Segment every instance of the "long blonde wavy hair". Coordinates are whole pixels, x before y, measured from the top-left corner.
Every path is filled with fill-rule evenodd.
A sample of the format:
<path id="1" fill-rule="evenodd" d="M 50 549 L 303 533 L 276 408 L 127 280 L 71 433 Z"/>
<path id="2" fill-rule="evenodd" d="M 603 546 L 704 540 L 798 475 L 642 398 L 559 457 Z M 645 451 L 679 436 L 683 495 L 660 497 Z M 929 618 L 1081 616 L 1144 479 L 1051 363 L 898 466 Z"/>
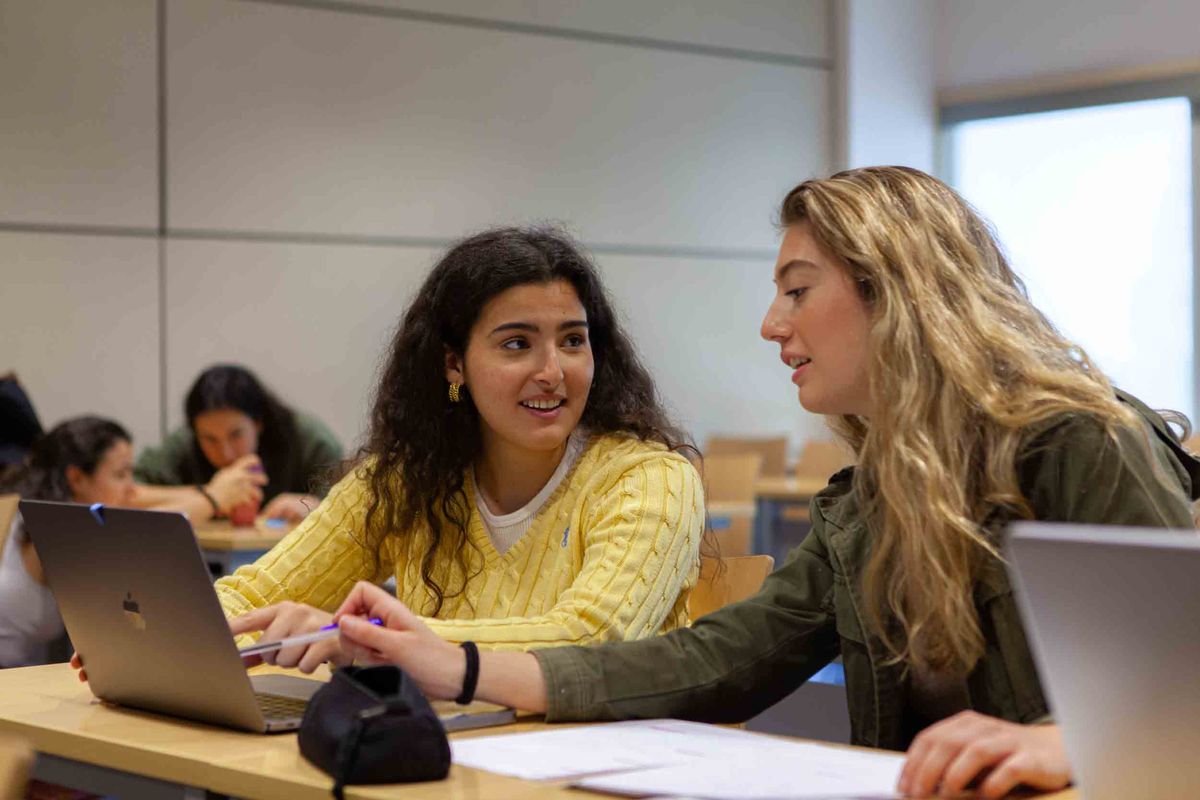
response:
<path id="1" fill-rule="evenodd" d="M 831 419 L 834 429 L 858 455 L 853 488 L 863 504 L 873 543 L 862 581 L 868 624 L 898 662 L 923 670 L 968 672 L 983 653 L 984 642 L 973 600 L 973 585 L 984 560 L 999 555 L 980 523 L 998 507 L 1024 519 L 1033 515 L 1017 484 L 1016 460 L 1032 425 L 1066 413 L 1085 413 L 1103 423 L 1115 442 L 1119 426 L 1139 426 L 1136 415 L 1116 398 L 1112 386 L 1078 346 L 1064 339 L 1028 299 L 1022 282 L 1012 271 L 987 224 L 949 186 L 918 170 L 900 167 L 874 167 L 847 171 L 796 186 L 782 203 L 782 225 L 807 223 L 816 240 L 844 263 L 870 309 L 869 380 L 873 400 L 871 417 L 844 416 Z"/>

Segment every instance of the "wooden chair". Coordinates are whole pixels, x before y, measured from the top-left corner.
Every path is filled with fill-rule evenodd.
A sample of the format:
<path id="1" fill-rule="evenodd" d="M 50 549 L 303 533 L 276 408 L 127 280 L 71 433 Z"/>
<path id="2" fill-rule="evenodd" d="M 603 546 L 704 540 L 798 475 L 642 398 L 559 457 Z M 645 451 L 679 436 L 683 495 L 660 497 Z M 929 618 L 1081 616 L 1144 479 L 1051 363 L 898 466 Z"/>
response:
<path id="1" fill-rule="evenodd" d="M 783 475 L 786 471 L 786 455 L 788 439 L 784 436 L 754 438 L 716 435 L 708 437 L 704 449 L 704 457 L 724 456 L 757 453 L 762 456 L 761 473 L 765 475 Z"/>
<path id="2" fill-rule="evenodd" d="M 24 797 L 34 761 L 34 752 L 31 746 L 23 740 L 11 737 L 2 737 L 0 741 L 0 800 L 17 800 Z"/>
<path id="3" fill-rule="evenodd" d="M 823 441 L 813 440 L 805 443 L 801 450 L 795 471 L 796 476 L 810 476 L 825 479 L 854 462 L 853 457 L 841 443 L 832 441 Z"/>
<path id="4" fill-rule="evenodd" d="M 805 443 L 801 450 L 794 474 L 799 478 L 816 478 L 823 482 L 839 470 L 853 463 L 853 459 L 841 442 L 813 440 Z M 799 524 L 808 522 L 810 517 L 808 505 L 790 505 L 781 510 L 781 519 L 786 522 Z"/>
<path id="5" fill-rule="evenodd" d="M 20 497 L 18 494 L 0 494 L 0 557 L 2 557 L 11 528 L 12 522 L 18 510 L 18 504 Z"/>
<path id="6" fill-rule="evenodd" d="M 755 484 L 759 475 L 762 456 L 755 453 L 705 458 L 702 467 L 709 526 L 715 538 L 721 555 L 745 555 L 750 554 L 755 510 Z"/>
<path id="7" fill-rule="evenodd" d="M 702 475 L 707 503 L 735 503 L 753 504 L 755 495 L 755 484 L 761 471 L 762 457 L 758 453 L 707 457 L 704 459 Z"/>
<path id="8" fill-rule="evenodd" d="M 695 620 L 724 606 L 747 598 L 758 592 L 763 582 L 773 569 L 774 559 L 768 555 L 752 555 L 717 559 L 702 558 L 699 579 L 688 598 L 688 611 L 691 619 Z"/>

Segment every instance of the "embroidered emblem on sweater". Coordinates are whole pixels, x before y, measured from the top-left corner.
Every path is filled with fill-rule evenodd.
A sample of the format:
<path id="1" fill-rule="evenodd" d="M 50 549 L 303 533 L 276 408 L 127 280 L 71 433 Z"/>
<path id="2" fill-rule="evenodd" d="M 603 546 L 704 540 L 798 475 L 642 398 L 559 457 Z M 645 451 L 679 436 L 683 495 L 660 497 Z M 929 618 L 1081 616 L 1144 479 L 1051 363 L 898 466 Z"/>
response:
<path id="1" fill-rule="evenodd" d="M 566 547 L 568 539 L 569 531 L 569 527 L 565 528 L 563 533 L 562 538 L 560 545 L 562 547 Z"/>

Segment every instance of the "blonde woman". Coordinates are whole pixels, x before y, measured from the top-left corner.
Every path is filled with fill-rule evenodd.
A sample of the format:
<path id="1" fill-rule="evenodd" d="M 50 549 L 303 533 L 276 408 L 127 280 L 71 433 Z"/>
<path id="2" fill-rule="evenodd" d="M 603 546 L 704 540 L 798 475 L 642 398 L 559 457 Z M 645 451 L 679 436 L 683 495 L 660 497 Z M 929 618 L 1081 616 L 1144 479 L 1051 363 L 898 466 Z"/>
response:
<path id="1" fill-rule="evenodd" d="M 785 696 L 837 654 L 843 656 L 854 743 L 909 751 L 898 789 L 910 795 L 956 794 L 975 781 L 986 797 L 999 797 L 1018 784 L 1056 789 L 1071 779 L 1059 732 L 1053 725 L 997 547 L 1007 521 L 1029 519 L 1182 527 L 1191 525 L 1188 498 L 1196 494 L 1200 465 L 1180 448 L 1161 418 L 1136 400 L 1116 392 L 1080 349 L 1062 338 L 1028 300 L 985 224 L 952 190 L 926 174 L 904 168 L 870 168 L 801 183 L 783 202 L 784 237 L 773 276 L 777 292 L 762 324 L 762 337 L 777 344 L 806 410 L 831 416 L 837 430 L 857 454 L 858 467 L 838 473 L 812 503 L 813 531 L 756 596 L 659 638 L 591 648 L 555 648 L 531 654 L 484 653 L 478 663 L 434 635 L 408 609 L 371 585 L 359 584 L 339 611 L 343 647 L 363 658 L 397 662 L 434 698 L 470 695 L 546 713 L 549 721 L 671 716 L 722 722 L 744 720 Z M 382 617 L 386 629 L 365 624 L 361 615 Z"/>

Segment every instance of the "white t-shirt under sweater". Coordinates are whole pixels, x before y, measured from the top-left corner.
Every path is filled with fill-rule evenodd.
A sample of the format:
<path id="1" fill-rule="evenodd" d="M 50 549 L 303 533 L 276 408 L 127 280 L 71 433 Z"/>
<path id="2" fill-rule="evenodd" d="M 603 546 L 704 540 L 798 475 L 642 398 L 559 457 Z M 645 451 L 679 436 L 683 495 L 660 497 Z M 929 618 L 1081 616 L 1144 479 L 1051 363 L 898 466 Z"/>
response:
<path id="1" fill-rule="evenodd" d="M 587 444 L 588 435 L 577 428 L 568 439 L 564 454 L 556 470 L 536 496 L 521 508 L 508 514 L 497 515 L 490 510 L 483 496 L 483 491 L 472 473 L 472 482 L 476 488 L 475 502 L 489 537 L 497 552 L 502 555 L 529 530 L 537 513 L 562 482 Z"/>
<path id="2" fill-rule="evenodd" d="M 49 588 L 38 583 L 26 570 L 21 554 L 22 523 L 19 513 L 14 519 L 0 561 L 0 667 L 26 666 L 47 663 L 49 645 L 64 634 L 65 630 L 56 602 Z"/>

